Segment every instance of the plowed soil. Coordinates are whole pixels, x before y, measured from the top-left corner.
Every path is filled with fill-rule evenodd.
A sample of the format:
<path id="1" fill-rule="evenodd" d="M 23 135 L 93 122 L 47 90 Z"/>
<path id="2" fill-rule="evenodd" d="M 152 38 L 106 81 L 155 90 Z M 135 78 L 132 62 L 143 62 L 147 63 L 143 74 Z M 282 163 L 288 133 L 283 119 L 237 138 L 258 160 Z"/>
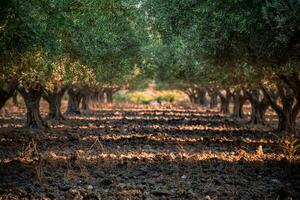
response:
<path id="1" fill-rule="evenodd" d="M 65 121 L 49 121 L 50 129 L 40 130 L 25 129 L 21 127 L 25 119 L 24 108 L 12 109 L 0 117 L 0 199 L 136 199 L 181 199 L 282 199 L 287 198 L 300 199 L 300 158 L 298 154 L 288 158 L 281 138 L 269 127 L 252 127 L 245 124 L 237 125 L 228 118 L 217 112 L 193 107 L 151 106 L 144 106 L 120 107 L 116 106 L 95 109 L 76 116 L 67 116 Z"/>

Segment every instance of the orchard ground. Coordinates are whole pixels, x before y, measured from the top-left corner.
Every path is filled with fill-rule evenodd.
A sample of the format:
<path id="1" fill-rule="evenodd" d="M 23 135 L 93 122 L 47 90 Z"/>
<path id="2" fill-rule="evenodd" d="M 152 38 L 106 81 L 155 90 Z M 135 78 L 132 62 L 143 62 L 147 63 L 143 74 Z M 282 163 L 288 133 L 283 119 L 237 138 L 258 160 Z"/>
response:
<path id="1" fill-rule="evenodd" d="M 125 199 L 249 199 L 272 199 L 288 197 L 299 198 L 300 194 L 299 153 L 288 158 L 288 152 L 282 137 L 274 132 L 276 121 L 275 113 L 269 110 L 267 114 L 268 125 L 264 127 L 254 127 L 242 121 L 238 124 L 233 122 L 230 117 L 222 115 L 216 110 L 211 110 L 187 104 L 143 105 L 134 104 L 92 105 L 91 110 L 80 115 L 68 115 L 64 121 L 49 121 L 50 129 L 40 130 L 22 129 L 25 118 L 26 108 L 21 100 L 19 107 L 8 105 L 1 111 L 0 124 L 0 199 Z M 46 102 L 41 101 L 41 113 L 45 118 L 48 110 Z M 246 104 L 245 108 L 246 114 L 250 111 L 250 106 Z M 66 111 L 66 104 L 64 100 L 62 110 Z"/>

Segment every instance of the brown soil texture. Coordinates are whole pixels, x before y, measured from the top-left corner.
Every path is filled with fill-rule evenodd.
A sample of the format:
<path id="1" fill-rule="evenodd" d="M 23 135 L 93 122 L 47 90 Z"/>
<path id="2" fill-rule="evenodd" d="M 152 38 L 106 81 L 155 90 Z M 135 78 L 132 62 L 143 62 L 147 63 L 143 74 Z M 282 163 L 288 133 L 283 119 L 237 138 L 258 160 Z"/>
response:
<path id="1" fill-rule="evenodd" d="M 259 128 L 235 124 L 228 118 L 217 112 L 193 107 L 173 107 L 167 106 L 153 107 L 149 106 L 121 107 L 115 106 L 96 109 L 76 116 L 66 116 L 67 120 L 57 122 L 49 121 L 50 129 L 40 130 L 25 129 L 21 127 L 24 121 L 24 109 L 20 108 L 3 115 L 0 120 L 0 199 L 137 199 L 181 199 L 286 199 L 300 199 L 300 175 L 299 154 L 294 155 L 292 159 L 287 159 L 282 146 L 281 137 L 270 128 Z"/>

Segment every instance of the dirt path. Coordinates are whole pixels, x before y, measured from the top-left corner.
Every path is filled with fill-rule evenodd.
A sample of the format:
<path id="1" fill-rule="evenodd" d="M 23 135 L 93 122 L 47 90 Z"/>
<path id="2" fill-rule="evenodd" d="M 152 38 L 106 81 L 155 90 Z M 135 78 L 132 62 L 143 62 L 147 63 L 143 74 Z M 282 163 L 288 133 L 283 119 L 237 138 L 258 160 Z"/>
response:
<path id="1" fill-rule="evenodd" d="M 198 109 L 137 108 L 131 109 L 120 109 L 116 108 L 95 111 L 78 116 L 68 116 L 68 120 L 61 122 L 51 122 L 52 129 L 35 131 L 12 127 L 21 125 L 24 119 L 21 111 L 13 113 L 12 117 L 0 118 L 0 153 L 0 199 L 7 199 L 15 197 L 30 199 L 34 197 L 38 199 L 175 199 L 274 199 L 278 196 L 291 196 L 295 199 L 300 198 L 300 185 L 299 162 L 300 158 L 297 154 L 293 163 L 289 163 L 286 159 L 279 143 L 279 139 L 269 130 L 238 127 L 217 113 L 211 112 L 205 112 Z"/>

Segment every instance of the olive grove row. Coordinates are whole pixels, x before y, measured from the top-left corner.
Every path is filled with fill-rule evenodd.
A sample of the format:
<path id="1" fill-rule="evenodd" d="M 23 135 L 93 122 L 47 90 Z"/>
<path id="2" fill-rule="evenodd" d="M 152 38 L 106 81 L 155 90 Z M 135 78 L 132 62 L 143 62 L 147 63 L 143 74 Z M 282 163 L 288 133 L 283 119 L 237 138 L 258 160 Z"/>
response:
<path id="1" fill-rule="evenodd" d="M 183 90 L 193 103 L 206 104 L 205 97 L 209 93 L 211 107 L 215 107 L 219 96 L 221 103 L 221 111 L 227 114 L 230 101 L 234 103 L 233 116 L 236 119 L 243 117 L 243 105 L 248 99 L 252 107 L 251 123 L 263 124 L 265 111 L 270 107 L 278 114 L 278 128 L 280 132 L 295 133 L 296 119 L 300 109 L 300 2 L 296 0 L 281 1 L 277 0 L 262 1 L 226 0 L 117 0 L 105 1 L 75 0 L 9 1 L 1 0 L 0 21 L 0 108 L 17 91 L 23 96 L 27 109 L 27 127 L 43 127 L 44 123 L 39 112 L 39 102 L 42 97 L 49 102 L 50 108 L 49 117 L 57 119 L 62 118 L 60 107 L 62 97 L 65 92 L 69 94 L 68 112 L 79 113 L 79 104 L 81 99 L 85 107 L 89 98 L 100 98 L 104 92 L 107 98 L 112 100 L 112 94 L 121 88 L 142 88 L 150 79 L 162 83 L 165 87 Z"/>

